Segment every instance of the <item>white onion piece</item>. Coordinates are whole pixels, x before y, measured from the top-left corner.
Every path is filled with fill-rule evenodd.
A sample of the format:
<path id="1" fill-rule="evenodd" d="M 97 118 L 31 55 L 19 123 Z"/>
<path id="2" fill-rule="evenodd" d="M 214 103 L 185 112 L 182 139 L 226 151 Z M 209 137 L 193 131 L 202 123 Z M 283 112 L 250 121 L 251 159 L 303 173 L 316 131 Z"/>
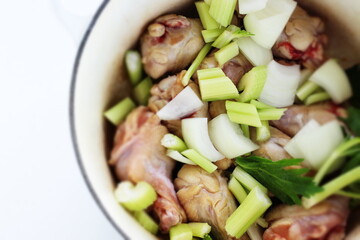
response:
<path id="1" fill-rule="evenodd" d="M 262 10 L 263 9 L 264 9 L 268 1 L 269 0 L 238 0 L 238 6 L 240 15 L 241 14 L 246 14 Z"/>
<path id="2" fill-rule="evenodd" d="M 269 0 L 265 8 L 260 11 L 255 12 L 247 14 L 244 19 L 244 25 L 246 30 L 256 35 L 250 37 L 261 46 L 270 50 L 282 32 L 297 4 L 294 0 Z"/>
<path id="3" fill-rule="evenodd" d="M 284 107 L 292 105 L 294 103 L 296 91 L 298 87 L 301 75 L 300 74 L 300 65 L 286 66 L 282 65 L 273 60 L 268 64 L 267 78 L 264 86 L 259 98 L 260 101 L 266 104 L 276 107 Z"/>
<path id="4" fill-rule="evenodd" d="M 240 50 L 243 54 L 251 63 L 251 64 L 255 66 L 266 65 L 273 59 L 272 51 L 269 49 L 264 48 L 259 45 L 253 40 L 249 37 L 238 38 L 237 42 Z"/>
<path id="5" fill-rule="evenodd" d="M 231 159 L 253 151 L 259 148 L 259 146 L 255 144 L 248 138 L 244 136 L 239 125 L 235 123 L 231 122 L 227 114 L 221 114 L 216 117 L 209 122 L 209 134 L 212 142 L 219 151 L 227 158 Z"/>
<path id="6" fill-rule="evenodd" d="M 192 89 L 188 86 L 185 88 L 179 93 L 168 103 L 161 109 L 157 112 L 158 117 L 162 120 L 177 120 L 189 115 L 192 114 L 200 109 L 203 105 L 203 103 Z"/>
<path id="7" fill-rule="evenodd" d="M 308 133 L 314 131 L 320 127 L 320 125 L 317 121 L 312 119 L 304 126 L 301 129 L 284 147 L 284 148 L 292 157 L 297 158 L 303 158 L 305 157 L 301 150 L 298 147 L 298 140 L 302 138 L 306 138 Z"/>
<path id="8" fill-rule="evenodd" d="M 168 149 L 166 153 L 166 155 L 175 160 L 182 163 L 192 165 L 196 165 L 196 164 L 187 158 L 182 155 L 182 154 L 175 150 L 172 150 Z"/>
<path id="9" fill-rule="evenodd" d="M 186 144 L 190 149 L 194 149 L 206 158 L 213 162 L 220 160 L 224 158 L 224 156 L 216 150 L 210 139 L 208 131 L 208 127 L 207 118 L 189 118 L 187 119 L 183 119 L 181 123 L 182 123 L 182 132 L 184 140 Z"/>
<path id="10" fill-rule="evenodd" d="M 336 103 L 341 103 L 348 99 L 352 96 L 352 91 L 350 83 L 348 78 L 345 72 L 335 59 L 329 59 L 312 74 L 309 78 L 309 80 L 319 85 L 326 90 L 327 93 L 331 96 L 332 100 Z"/>

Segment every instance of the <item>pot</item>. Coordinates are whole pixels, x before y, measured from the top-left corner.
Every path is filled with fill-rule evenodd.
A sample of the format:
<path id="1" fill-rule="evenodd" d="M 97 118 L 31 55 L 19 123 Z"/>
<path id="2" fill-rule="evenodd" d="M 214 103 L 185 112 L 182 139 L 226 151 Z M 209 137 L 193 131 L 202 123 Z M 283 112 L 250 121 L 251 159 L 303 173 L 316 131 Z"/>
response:
<path id="1" fill-rule="evenodd" d="M 108 219 L 125 239 L 157 239 L 143 229 L 115 200 L 113 192 L 115 187 L 115 182 L 111 171 L 107 163 L 109 147 L 106 131 L 108 130 L 103 114 L 104 110 L 128 94 L 129 86 L 123 68 L 123 57 L 126 50 L 134 46 L 148 23 L 153 19 L 165 13 L 172 13 L 193 5 L 193 0 L 104 0 L 93 19 L 83 39 L 79 49 L 74 67 L 71 88 L 70 115 L 72 138 L 77 158 L 82 172 L 89 188 L 96 201 Z M 360 32 L 356 23 L 360 23 L 360 1 L 345 0 L 341 1 L 333 0 L 317 0 L 311 1 L 299 0 L 305 7 L 324 18 L 328 27 L 331 54 L 339 58 L 344 66 L 350 66 L 360 62 L 360 54 L 351 54 L 355 52 L 360 53 Z"/>

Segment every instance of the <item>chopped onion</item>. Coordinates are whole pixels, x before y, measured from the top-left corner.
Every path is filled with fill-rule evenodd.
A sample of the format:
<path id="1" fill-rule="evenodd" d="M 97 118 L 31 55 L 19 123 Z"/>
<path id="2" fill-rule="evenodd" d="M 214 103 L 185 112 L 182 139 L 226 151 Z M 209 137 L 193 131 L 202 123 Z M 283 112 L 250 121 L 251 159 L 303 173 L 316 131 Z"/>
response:
<path id="1" fill-rule="evenodd" d="M 182 132 L 184 140 L 188 147 L 195 150 L 208 159 L 213 162 L 220 160 L 224 158 L 224 156 L 216 150 L 210 139 L 209 135 L 208 128 L 207 118 L 189 118 L 182 120 Z"/>
<path id="2" fill-rule="evenodd" d="M 182 163 L 192 165 L 196 165 L 196 164 L 187 158 L 182 155 L 179 151 L 168 149 L 166 153 L 166 155 L 175 160 Z"/>
<path id="3" fill-rule="evenodd" d="M 295 136 L 292 141 L 291 141 L 285 146 L 285 150 L 289 152 L 293 157 L 304 158 L 304 162 L 305 166 L 318 170 L 324 162 L 328 156 L 332 153 L 333 149 L 337 147 L 344 139 L 340 124 L 335 120 L 325 124 L 321 126 L 311 121 L 297 134 Z M 290 147 L 288 146 L 290 143 Z"/>
<path id="4" fill-rule="evenodd" d="M 225 114 L 221 114 L 216 117 L 209 122 L 209 133 L 211 140 L 217 149 L 227 158 L 231 159 L 245 154 L 253 151 L 260 148 L 255 144 L 248 138 L 244 136 L 239 125 L 230 121 L 229 117 Z"/>
<path id="5" fill-rule="evenodd" d="M 259 98 L 260 101 L 266 104 L 276 107 L 284 107 L 292 105 L 294 103 L 296 91 L 300 80 L 300 66 L 298 65 L 288 66 L 282 65 L 273 60 L 268 64 L 267 78 L 264 86 Z"/>
<path id="6" fill-rule="evenodd" d="M 261 46 L 270 50 L 282 32 L 297 4 L 294 0 L 269 0 L 266 6 L 263 10 L 252 13 L 247 14 L 244 19 L 244 25 L 246 30 L 254 34 L 251 38 Z"/>
<path id="7" fill-rule="evenodd" d="M 199 98 L 193 90 L 188 86 L 189 87 L 184 88 L 179 94 L 161 109 L 157 113 L 158 117 L 163 120 L 177 120 L 189 115 L 199 110 L 203 105 L 202 101 Z"/>
<path id="8" fill-rule="evenodd" d="M 242 37 L 244 38 L 239 38 L 237 41 L 238 46 L 241 52 L 254 66 L 267 65 L 273 58 L 272 51 L 269 49 L 264 48 L 256 43 L 256 42 L 249 37 Z"/>
<path id="9" fill-rule="evenodd" d="M 262 10 L 263 9 L 264 9 L 268 1 L 269 0 L 238 0 L 239 13 L 242 14 L 246 14 Z"/>
<path id="10" fill-rule="evenodd" d="M 335 103 L 341 103 L 348 99 L 352 96 L 352 91 L 350 83 L 348 78 L 345 72 L 335 59 L 330 59 L 317 69 L 309 78 L 309 80 L 319 85 L 327 91 Z"/>

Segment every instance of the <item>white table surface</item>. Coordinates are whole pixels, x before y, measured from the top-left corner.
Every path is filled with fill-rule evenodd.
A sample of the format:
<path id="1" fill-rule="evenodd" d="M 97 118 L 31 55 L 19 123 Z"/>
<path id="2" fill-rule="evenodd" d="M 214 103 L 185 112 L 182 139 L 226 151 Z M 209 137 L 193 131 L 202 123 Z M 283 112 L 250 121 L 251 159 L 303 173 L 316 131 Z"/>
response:
<path id="1" fill-rule="evenodd" d="M 9 240 L 31 239 L 43 240 L 75 240 L 122 239 L 96 205 L 85 184 L 76 161 L 70 137 L 68 110 L 69 89 L 72 66 L 77 48 L 77 44 L 59 19 L 55 16 L 49 0 L 22 0 L 12 1 L 0 0 L 0 174 L 0 239 Z M 73 0 L 74 5 L 82 5 L 91 2 L 92 12 L 101 1 Z"/>

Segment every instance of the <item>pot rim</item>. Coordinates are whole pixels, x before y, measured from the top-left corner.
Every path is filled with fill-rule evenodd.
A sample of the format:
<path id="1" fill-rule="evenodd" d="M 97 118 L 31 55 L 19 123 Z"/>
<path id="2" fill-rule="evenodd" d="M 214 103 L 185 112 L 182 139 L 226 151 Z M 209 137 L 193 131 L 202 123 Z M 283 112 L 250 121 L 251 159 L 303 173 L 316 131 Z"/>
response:
<path id="1" fill-rule="evenodd" d="M 90 22 L 83 36 L 80 44 L 77 51 L 75 60 L 73 65 L 72 72 L 70 88 L 69 107 L 69 116 L 71 137 L 72 143 L 76 158 L 77 162 L 86 185 L 96 203 L 99 207 L 101 211 L 107 219 L 116 230 L 124 239 L 128 240 L 130 239 L 124 232 L 113 220 L 105 209 L 89 180 L 89 179 L 84 167 L 82 158 L 79 150 L 75 124 L 75 119 L 74 106 L 76 85 L 78 69 L 82 58 L 85 46 L 99 18 L 103 11 L 111 0 L 103 0 L 97 9 Z"/>

